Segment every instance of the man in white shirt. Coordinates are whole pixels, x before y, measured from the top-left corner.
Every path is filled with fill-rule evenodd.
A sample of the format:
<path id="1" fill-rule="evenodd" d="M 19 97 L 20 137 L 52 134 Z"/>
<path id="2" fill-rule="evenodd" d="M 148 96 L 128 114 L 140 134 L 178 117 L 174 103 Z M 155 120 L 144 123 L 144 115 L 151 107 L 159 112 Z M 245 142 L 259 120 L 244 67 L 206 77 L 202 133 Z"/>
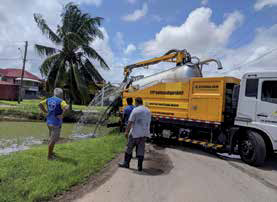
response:
<path id="1" fill-rule="evenodd" d="M 150 134 L 151 113 L 149 109 L 143 106 L 143 103 L 142 98 L 138 97 L 135 101 L 136 108 L 132 111 L 128 121 L 128 124 L 125 133 L 125 135 L 128 140 L 127 149 L 126 147 L 124 162 L 119 164 L 120 167 L 129 168 L 130 161 L 132 157 L 132 151 L 135 146 L 137 146 L 138 169 L 138 171 L 142 171 L 142 167 L 144 156 L 145 144 L 145 140 Z"/>

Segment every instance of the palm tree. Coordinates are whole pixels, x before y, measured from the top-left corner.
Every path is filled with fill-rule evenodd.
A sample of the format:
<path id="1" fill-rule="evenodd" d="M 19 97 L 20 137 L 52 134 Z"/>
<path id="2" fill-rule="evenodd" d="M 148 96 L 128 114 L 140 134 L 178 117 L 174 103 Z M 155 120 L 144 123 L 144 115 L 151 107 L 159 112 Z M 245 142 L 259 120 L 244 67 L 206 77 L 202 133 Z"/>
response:
<path id="1" fill-rule="evenodd" d="M 80 100 L 83 104 L 88 102 L 88 85 L 91 81 L 95 86 L 100 75 L 94 65 L 90 60 L 91 59 L 97 60 L 102 68 L 108 70 L 109 68 L 104 59 L 89 45 L 97 38 L 103 39 L 104 37 L 99 27 L 103 19 L 100 17 L 92 17 L 87 13 L 83 13 L 78 6 L 72 3 L 68 3 L 64 8 L 61 14 L 61 25 L 58 25 L 55 33 L 46 23 L 41 14 L 34 14 L 34 19 L 42 33 L 48 37 L 55 45 L 55 47 L 51 47 L 43 45 L 35 44 L 35 48 L 40 56 L 46 56 L 46 58 L 43 62 L 40 67 L 41 74 L 46 78 L 46 87 L 51 92 L 56 87 L 68 88 L 68 95 L 70 98 L 70 109 L 72 106 L 72 100 Z"/>

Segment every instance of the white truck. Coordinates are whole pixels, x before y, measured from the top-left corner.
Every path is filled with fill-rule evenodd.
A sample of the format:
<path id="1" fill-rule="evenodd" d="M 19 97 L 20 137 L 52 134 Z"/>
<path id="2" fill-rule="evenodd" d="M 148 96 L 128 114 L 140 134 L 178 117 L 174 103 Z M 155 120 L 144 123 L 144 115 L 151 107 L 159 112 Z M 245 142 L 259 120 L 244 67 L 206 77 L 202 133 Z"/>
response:
<path id="1" fill-rule="evenodd" d="M 240 87 L 235 88 L 233 99 L 235 105 L 236 103 L 235 99 L 237 99 L 237 110 L 234 127 L 231 128 L 231 139 L 230 152 L 232 154 L 237 141 L 239 147 L 238 150 L 241 156 L 242 160 L 250 164 L 257 165 L 261 165 L 264 161 L 267 155 L 269 155 L 277 151 L 277 72 L 254 72 L 252 73 L 247 73 L 242 77 Z M 239 96 L 234 95 L 239 91 Z"/>

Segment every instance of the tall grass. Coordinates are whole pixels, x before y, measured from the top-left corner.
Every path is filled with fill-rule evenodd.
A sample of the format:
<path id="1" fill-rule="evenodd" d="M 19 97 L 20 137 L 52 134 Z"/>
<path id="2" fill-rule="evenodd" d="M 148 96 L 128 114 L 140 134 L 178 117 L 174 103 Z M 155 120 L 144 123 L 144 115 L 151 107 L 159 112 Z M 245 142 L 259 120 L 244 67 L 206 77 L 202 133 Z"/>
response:
<path id="1" fill-rule="evenodd" d="M 93 139 L 88 139 L 77 142 L 57 145 L 55 150 L 58 156 L 56 160 L 50 161 L 47 160 L 47 146 L 39 146 L 29 150 L 10 154 L 7 156 L 0 156 L 0 201 L 36 201 L 49 200 L 59 193 L 67 190 L 72 186 L 84 181 L 91 175 L 96 173 L 109 161 L 118 153 L 123 151 L 125 141 L 123 137 L 117 134 L 115 134 Z"/>

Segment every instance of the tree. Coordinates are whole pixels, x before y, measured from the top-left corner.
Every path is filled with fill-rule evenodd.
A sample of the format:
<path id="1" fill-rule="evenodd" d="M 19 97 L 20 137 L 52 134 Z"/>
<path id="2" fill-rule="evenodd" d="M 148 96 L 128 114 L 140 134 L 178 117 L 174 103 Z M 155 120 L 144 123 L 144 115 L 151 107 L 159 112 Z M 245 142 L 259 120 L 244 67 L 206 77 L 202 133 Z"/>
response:
<path id="1" fill-rule="evenodd" d="M 99 28 L 103 19 L 100 17 L 92 17 L 87 13 L 83 13 L 78 6 L 72 3 L 68 3 L 64 8 L 60 16 L 61 18 L 61 25 L 58 25 L 55 33 L 48 25 L 41 14 L 34 14 L 34 19 L 42 33 L 45 35 L 54 43 L 55 47 L 51 47 L 43 45 L 35 44 L 35 48 L 40 56 L 46 56 L 46 58 L 43 62 L 40 67 L 41 74 L 46 78 L 46 86 L 49 91 L 53 91 L 54 87 L 60 87 L 67 88 L 70 99 L 70 108 L 72 108 L 72 100 L 81 100 L 82 104 L 87 103 L 89 98 L 88 93 L 88 86 L 89 82 L 93 82 L 96 86 L 97 77 L 99 77 L 99 73 L 90 59 L 97 60 L 100 64 L 101 68 L 108 70 L 109 68 L 104 59 L 89 45 L 97 38 L 103 39 L 104 38 L 103 34 Z"/>

